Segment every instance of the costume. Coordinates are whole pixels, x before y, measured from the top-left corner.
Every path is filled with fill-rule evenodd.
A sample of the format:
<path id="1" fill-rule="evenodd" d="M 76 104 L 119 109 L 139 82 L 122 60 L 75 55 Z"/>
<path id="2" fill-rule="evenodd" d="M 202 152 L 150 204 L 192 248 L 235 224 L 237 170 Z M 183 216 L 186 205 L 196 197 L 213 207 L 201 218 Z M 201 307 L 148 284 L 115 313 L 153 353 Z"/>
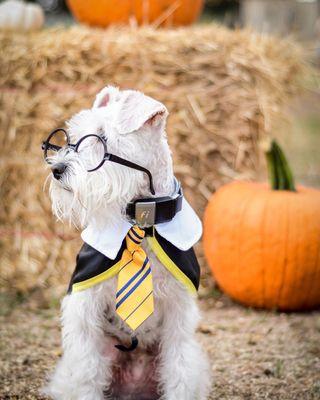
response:
<path id="1" fill-rule="evenodd" d="M 201 222 L 187 201 L 183 199 L 181 211 L 170 221 L 156 225 L 152 228 L 145 229 L 147 240 L 152 250 L 160 261 L 178 281 L 182 283 L 191 294 L 195 295 L 199 285 L 200 269 L 192 246 L 200 239 L 202 232 Z M 103 226 L 95 224 L 89 225 L 82 233 L 84 243 L 77 257 L 76 267 L 70 282 L 68 292 L 72 293 L 86 289 L 95 285 L 116 275 L 121 267 L 121 260 L 126 247 L 126 236 L 134 224 L 124 220 L 120 220 L 112 225 Z"/>

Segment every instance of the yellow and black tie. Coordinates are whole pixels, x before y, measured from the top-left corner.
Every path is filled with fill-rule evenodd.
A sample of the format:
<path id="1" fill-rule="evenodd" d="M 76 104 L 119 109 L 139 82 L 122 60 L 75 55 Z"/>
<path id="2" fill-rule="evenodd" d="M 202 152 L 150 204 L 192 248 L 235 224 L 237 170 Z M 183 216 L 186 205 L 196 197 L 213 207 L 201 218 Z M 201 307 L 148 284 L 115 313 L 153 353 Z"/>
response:
<path id="1" fill-rule="evenodd" d="M 149 260 L 141 245 L 145 232 L 137 226 L 133 226 L 129 231 L 126 237 L 126 248 L 123 253 L 120 264 L 118 276 L 118 281 L 116 297 L 116 312 L 130 327 L 133 331 L 138 327 L 154 312 L 153 289 L 151 268 Z"/>

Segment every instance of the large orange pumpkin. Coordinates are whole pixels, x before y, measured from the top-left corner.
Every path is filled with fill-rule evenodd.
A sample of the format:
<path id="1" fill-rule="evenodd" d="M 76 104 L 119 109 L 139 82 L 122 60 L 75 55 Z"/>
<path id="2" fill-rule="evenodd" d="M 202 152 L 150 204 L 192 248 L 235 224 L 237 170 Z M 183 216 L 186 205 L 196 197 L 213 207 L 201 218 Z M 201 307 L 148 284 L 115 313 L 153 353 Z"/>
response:
<path id="1" fill-rule="evenodd" d="M 94 0 L 90 1 L 86 0 L 68 0 L 68 4 L 71 11 L 78 20 L 85 23 L 96 26 L 105 27 L 111 24 L 127 24 L 132 18 L 139 24 L 145 24 L 154 23 L 158 25 L 172 26 L 170 25 L 187 25 L 193 23 L 199 16 L 203 7 L 204 0 Z"/>
<path id="2" fill-rule="evenodd" d="M 277 144 L 273 143 L 268 155 L 272 188 L 265 184 L 245 182 L 235 182 L 224 186 L 213 195 L 205 211 L 204 224 L 204 250 L 213 274 L 220 287 L 233 298 L 246 305 L 261 308 L 285 310 L 300 310 L 314 308 L 320 306 L 320 190 L 299 186 L 295 189 L 290 171 L 283 154 Z"/>

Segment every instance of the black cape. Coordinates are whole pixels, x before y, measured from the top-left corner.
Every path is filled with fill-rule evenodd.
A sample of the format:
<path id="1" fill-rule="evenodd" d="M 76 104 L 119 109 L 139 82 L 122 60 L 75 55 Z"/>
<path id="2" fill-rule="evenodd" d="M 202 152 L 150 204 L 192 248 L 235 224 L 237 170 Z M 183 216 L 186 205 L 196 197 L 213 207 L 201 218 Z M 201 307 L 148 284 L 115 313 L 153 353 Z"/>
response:
<path id="1" fill-rule="evenodd" d="M 183 251 L 179 249 L 157 233 L 155 229 L 151 232 L 147 232 L 146 238 L 153 251 L 161 262 L 172 274 L 176 279 L 182 283 L 191 294 L 196 294 L 199 286 L 200 272 L 200 268 L 196 257 L 193 248 Z M 123 252 L 126 247 L 126 241 L 124 239 L 117 255 L 114 260 L 107 257 L 85 242 L 76 258 L 76 267 L 72 275 L 68 290 L 68 293 L 84 290 L 114 276 L 118 273 L 118 263 L 120 262 Z"/>

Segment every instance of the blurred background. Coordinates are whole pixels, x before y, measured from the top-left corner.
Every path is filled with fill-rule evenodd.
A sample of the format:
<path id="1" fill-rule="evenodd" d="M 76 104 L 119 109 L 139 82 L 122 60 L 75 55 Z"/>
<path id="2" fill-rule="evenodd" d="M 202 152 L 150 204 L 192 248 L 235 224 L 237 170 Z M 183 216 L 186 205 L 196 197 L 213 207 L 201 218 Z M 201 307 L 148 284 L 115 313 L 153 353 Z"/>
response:
<path id="1" fill-rule="evenodd" d="M 285 35 L 294 34 L 300 39 L 308 40 L 316 39 L 319 35 L 319 0 L 230 0 L 205 0 L 204 9 L 198 22 L 208 22 L 215 21 L 224 24 L 230 28 L 241 27 L 252 27 L 257 31 L 265 33 Z M 49 25 L 59 23 L 71 24 L 74 20 L 64 0 L 37 0 L 36 2 L 41 5 L 47 16 L 46 23 Z"/>
<path id="2" fill-rule="evenodd" d="M 0 2 L 0 194 L 1 198 L 0 223 L 0 399 L 44 399 L 37 390 L 61 353 L 58 318 L 60 301 L 65 292 L 81 243 L 78 230 L 54 220 L 45 183 L 47 174 L 39 145 L 54 128 L 61 126 L 77 111 L 91 106 L 97 92 L 108 83 L 124 88 L 135 88 L 162 101 L 170 111 L 167 133 L 174 159 L 175 173 L 183 185 L 185 195 L 201 217 L 216 191 L 236 180 L 267 182 L 266 145 L 274 138 L 281 146 L 291 167 L 296 183 L 314 188 L 315 219 L 318 235 L 312 251 L 302 229 L 297 246 L 291 245 L 297 255 L 296 273 L 290 282 L 284 279 L 290 275 L 281 266 L 265 265 L 279 282 L 283 296 L 304 299 L 300 307 L 292 306 L 293 312 L 285 312 L 281 305 L 256 307 L 254 300 L 245 303 L 220 285 L 209 256 L 205 257 L 202 242 L 197 245 L 196 250 L 202 269 L 199 303 L 204 317 L 198 331 L 199 339 L 209 352 L 213 376 L 213 389 L 210 399 L 320 400 L 320 256 L 320 215 L 318 201 L 320 182 L 320 102 L 319 79 L 320 53 L 320 0 L 94 0 L 43 0 L 28 2 L 11 0 Z M 243 280 L 244 291 L 259 294 L 258 275 L 255 283 Z M 317 302 L 306 311 L 305 300 L 313 289 Z M 315 267 L 311 272 L 304 259 L 303 248 Z M 306 224 L 303 215 L 289 227 Z M 235 224 L 240 242 L 245 240 L 239 227 Z M 254 274 L 254 266 L 248 265 L 249 270 Z M 242 264 L 235 255 L 236 264 Z"/>
<path id="3" fill-rule="evenodd" d="M 305 57 L 317 68 L 320 64 L 320 0 L 205 0 L 202 12 L 197 20 L 197 24 L 216 23 L 232 29 L 247 28 L 259 33 L 271 35 L 283 38 L 288 37 L 301 44 L 305 52 Z M 319 98 L 317 89 L 311 86 L 311 92 L 307 93 L 308 98 L 303 100 L 304 104 L 293 104 L 300 109 L 291 132 L 288 145 L 290 150 L 293 145 L 293 153 L 289 151 L 288 157 L 295 157 L 298 177 L 307 183 L 317 184 L 320 164 L 317 159 L 316 149 L 320 146 L 316 134 L 319 124 Z M 76 17 L 73 16 L 64 0 L 39 0 L 35 2 L 42 6 L 46 16 L 45 25 L 49 27 L 56 26 L 72 26 L 76 21 Z M 310 132 L 308 139 L 304 139 L 305 136 L 300 134 L 301 130 Z M 295 108 L 293 114 L 297 113 Z"/>

